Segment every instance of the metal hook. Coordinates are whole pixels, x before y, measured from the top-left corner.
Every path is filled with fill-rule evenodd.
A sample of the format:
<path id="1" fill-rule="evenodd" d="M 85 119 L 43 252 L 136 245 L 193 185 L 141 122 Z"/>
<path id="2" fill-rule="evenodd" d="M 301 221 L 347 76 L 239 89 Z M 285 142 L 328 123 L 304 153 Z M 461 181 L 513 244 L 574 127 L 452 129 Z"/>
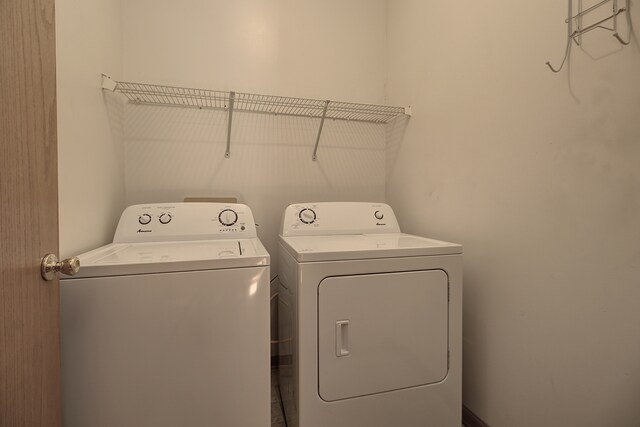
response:
<path id="1" fill-rule="evenodd" d="M 559 73 L 562 69 L 564 66 L 566 61 L 570 54 L 571 46 L 571 40 L 574 38 L 570 35 L 567 40 L 567 43 L 565 51 L 564 57 L 560 66 L 557 70 L 551 65 L 550 61 L 547 61 L 546 64 L 551 70 L 551 71 L 555 73 Z"/>
<path id="2" fill-rule="evenodd" d="M 630 13 L 631 3 L 630 5 L 630 0 L 626 0 L 625 5 L 626 7 L 619 9 L 626 12 L 626 18 L 628 26 L 629 32 L 629 40 L 627 41 L 623 40 L 619 34 L 617 30 L 617 21 L 614 21 L 614 32 L 613 36 L 623 45 L 627 45 L 630 44 L 631 40 L 632 25 Z"/>
<path id="3" fill-rule="evenodd" d="M 557 73 L 561 71 L 565 64 L 570 54 L 572 37 L 575 33 L 575 31 L 572 31 L 572 21 L 570 18 L 568 23 L 567 21 L 567 41 L 564 56 L 559 68 L 555 69 L 551 64 L 550 61 L 547 61 L 546 64 L 552 72 Z M 572 0 L 568 0 L 568 10 L 567 15 L 569 18 L 573 15 L 572 10 Z"/>
<path id="4" fill-rule="evenodd" d="M 618 33 L 614 33 L 613 35 L 621 44 L 626 45 L 630 44 L 630 42 L 631 40 L 625 42 Z"/>
<path id="5" fill-rule="evenodd" d="M 564 60 L 560 67 L 556 70 L 550 63 L 548 60 L 545 64 L 550 68 L 552 72 L 556 73 L 560 72 L 564 65 Z"/>
<path id="6" fill-rule="evenodd" d="M 550 68 L 552 72 L 556 73 L 560 72 L 570 54 L 571 40 L 574 40 L 579 46 L 579 44 L 576 38 L 586 33 L 598 28 L 602 28 L 614 32 L 613 36 L 623 45 L 628 45 L 632 39 L 629 35 L 629 41 L 624 41 L 617 31 L 617 16 L 626 12 L 627 16 L 627 20 L 631 25 L 629 12 L 630 8 L 630 0 L 626 0 L 626 8 L 617 8 L 617 0 L 613 0 L 613 6 L 614 10 L 612 15 L 602 19 L 595 23 L 585 28 L 579 28 L 571 33 L 569 34 L 564 58 L 559 68 L 557 69 L 552 66 L 548 60 L 545 64 Z M 571 0 L 569 0 L 569 18 L 564 22 L 567 23 L 569 32 L 571 31 L 571 25 L 574 20 L 583 16 L 603 5 L 611 1 L 612 0 L 604 0 L 585 10 L 571 17 Z M 610 20 L 613 20 L 613 28 L 604 27 L 602 24 Z"/>

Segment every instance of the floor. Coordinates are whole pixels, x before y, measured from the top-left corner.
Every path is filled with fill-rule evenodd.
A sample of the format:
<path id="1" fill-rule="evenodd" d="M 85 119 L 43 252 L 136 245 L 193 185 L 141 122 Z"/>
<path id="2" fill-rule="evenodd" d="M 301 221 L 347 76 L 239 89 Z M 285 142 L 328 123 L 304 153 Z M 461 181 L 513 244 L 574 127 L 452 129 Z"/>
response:
<path id="1" fill-rule="evenodd" d="M 273 368 L 271 375 L 271 427 L 286 427 L 286 423 L 284 418 L 278 385 L 278 379 L 277 370 Z"/>

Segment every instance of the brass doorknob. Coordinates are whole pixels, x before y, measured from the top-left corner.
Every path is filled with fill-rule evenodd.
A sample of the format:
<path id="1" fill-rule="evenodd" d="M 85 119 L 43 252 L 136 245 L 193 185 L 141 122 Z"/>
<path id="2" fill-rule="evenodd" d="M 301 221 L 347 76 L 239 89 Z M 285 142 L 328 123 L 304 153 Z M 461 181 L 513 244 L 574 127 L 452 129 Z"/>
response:
<path id="1" fill-rule="evenodd" d="M 59 261 L 56 255 L 52 254 L 48 254 L 42 259 L 41 266 L 41 274 L 44 280 L 50 281 L 53 280 L 58 272 L 67 275 L 72 276 L 78 273 L 80 269 L 80 260 L 76 257 L 69 258 Z"/>

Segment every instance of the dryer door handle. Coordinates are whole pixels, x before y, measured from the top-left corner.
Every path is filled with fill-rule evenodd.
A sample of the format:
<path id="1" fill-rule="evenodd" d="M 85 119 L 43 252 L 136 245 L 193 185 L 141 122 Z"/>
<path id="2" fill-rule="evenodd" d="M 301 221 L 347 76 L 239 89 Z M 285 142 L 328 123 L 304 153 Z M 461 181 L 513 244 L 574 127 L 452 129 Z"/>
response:
<path id="1" fill-rule="evenodd" d="M 351 321 L 347 320 L 336 321 L 336 357 L 342 357 L 347 356 L 351 353 L 349 349 L 350 345 L 349 326 L 350 322 Z"/>

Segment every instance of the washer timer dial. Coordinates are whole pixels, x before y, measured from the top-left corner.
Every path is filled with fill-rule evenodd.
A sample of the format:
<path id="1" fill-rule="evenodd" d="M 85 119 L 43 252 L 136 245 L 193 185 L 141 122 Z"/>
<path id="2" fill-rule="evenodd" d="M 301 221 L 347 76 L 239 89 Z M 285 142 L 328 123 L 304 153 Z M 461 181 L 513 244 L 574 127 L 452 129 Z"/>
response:
<path id="1" fill-rule="evenodd" d="M 299 216 L 300 221 L 304 223 L 305 224 L 311 224 L 315 222 L 316 218 L 316 212 L 309 208 L 305 208 L 300 211 Z"/>
<path id="2" fill-rule="evenodd" d="M 224 209 L 219 213 L 218 217 L 219 223 L 225 226 L 230 226 L 234 225 L 237 221 L 238 219 L 238 215 L 234 210 L 230 209 Z"/>
<path id="3" fill-rule="evenodd" d="M 152 219 L 151 215 L 147 214 L 143 214 L 139 216 L 138 221 L 141 225 L 146 225 L 150 223 Z"/>

